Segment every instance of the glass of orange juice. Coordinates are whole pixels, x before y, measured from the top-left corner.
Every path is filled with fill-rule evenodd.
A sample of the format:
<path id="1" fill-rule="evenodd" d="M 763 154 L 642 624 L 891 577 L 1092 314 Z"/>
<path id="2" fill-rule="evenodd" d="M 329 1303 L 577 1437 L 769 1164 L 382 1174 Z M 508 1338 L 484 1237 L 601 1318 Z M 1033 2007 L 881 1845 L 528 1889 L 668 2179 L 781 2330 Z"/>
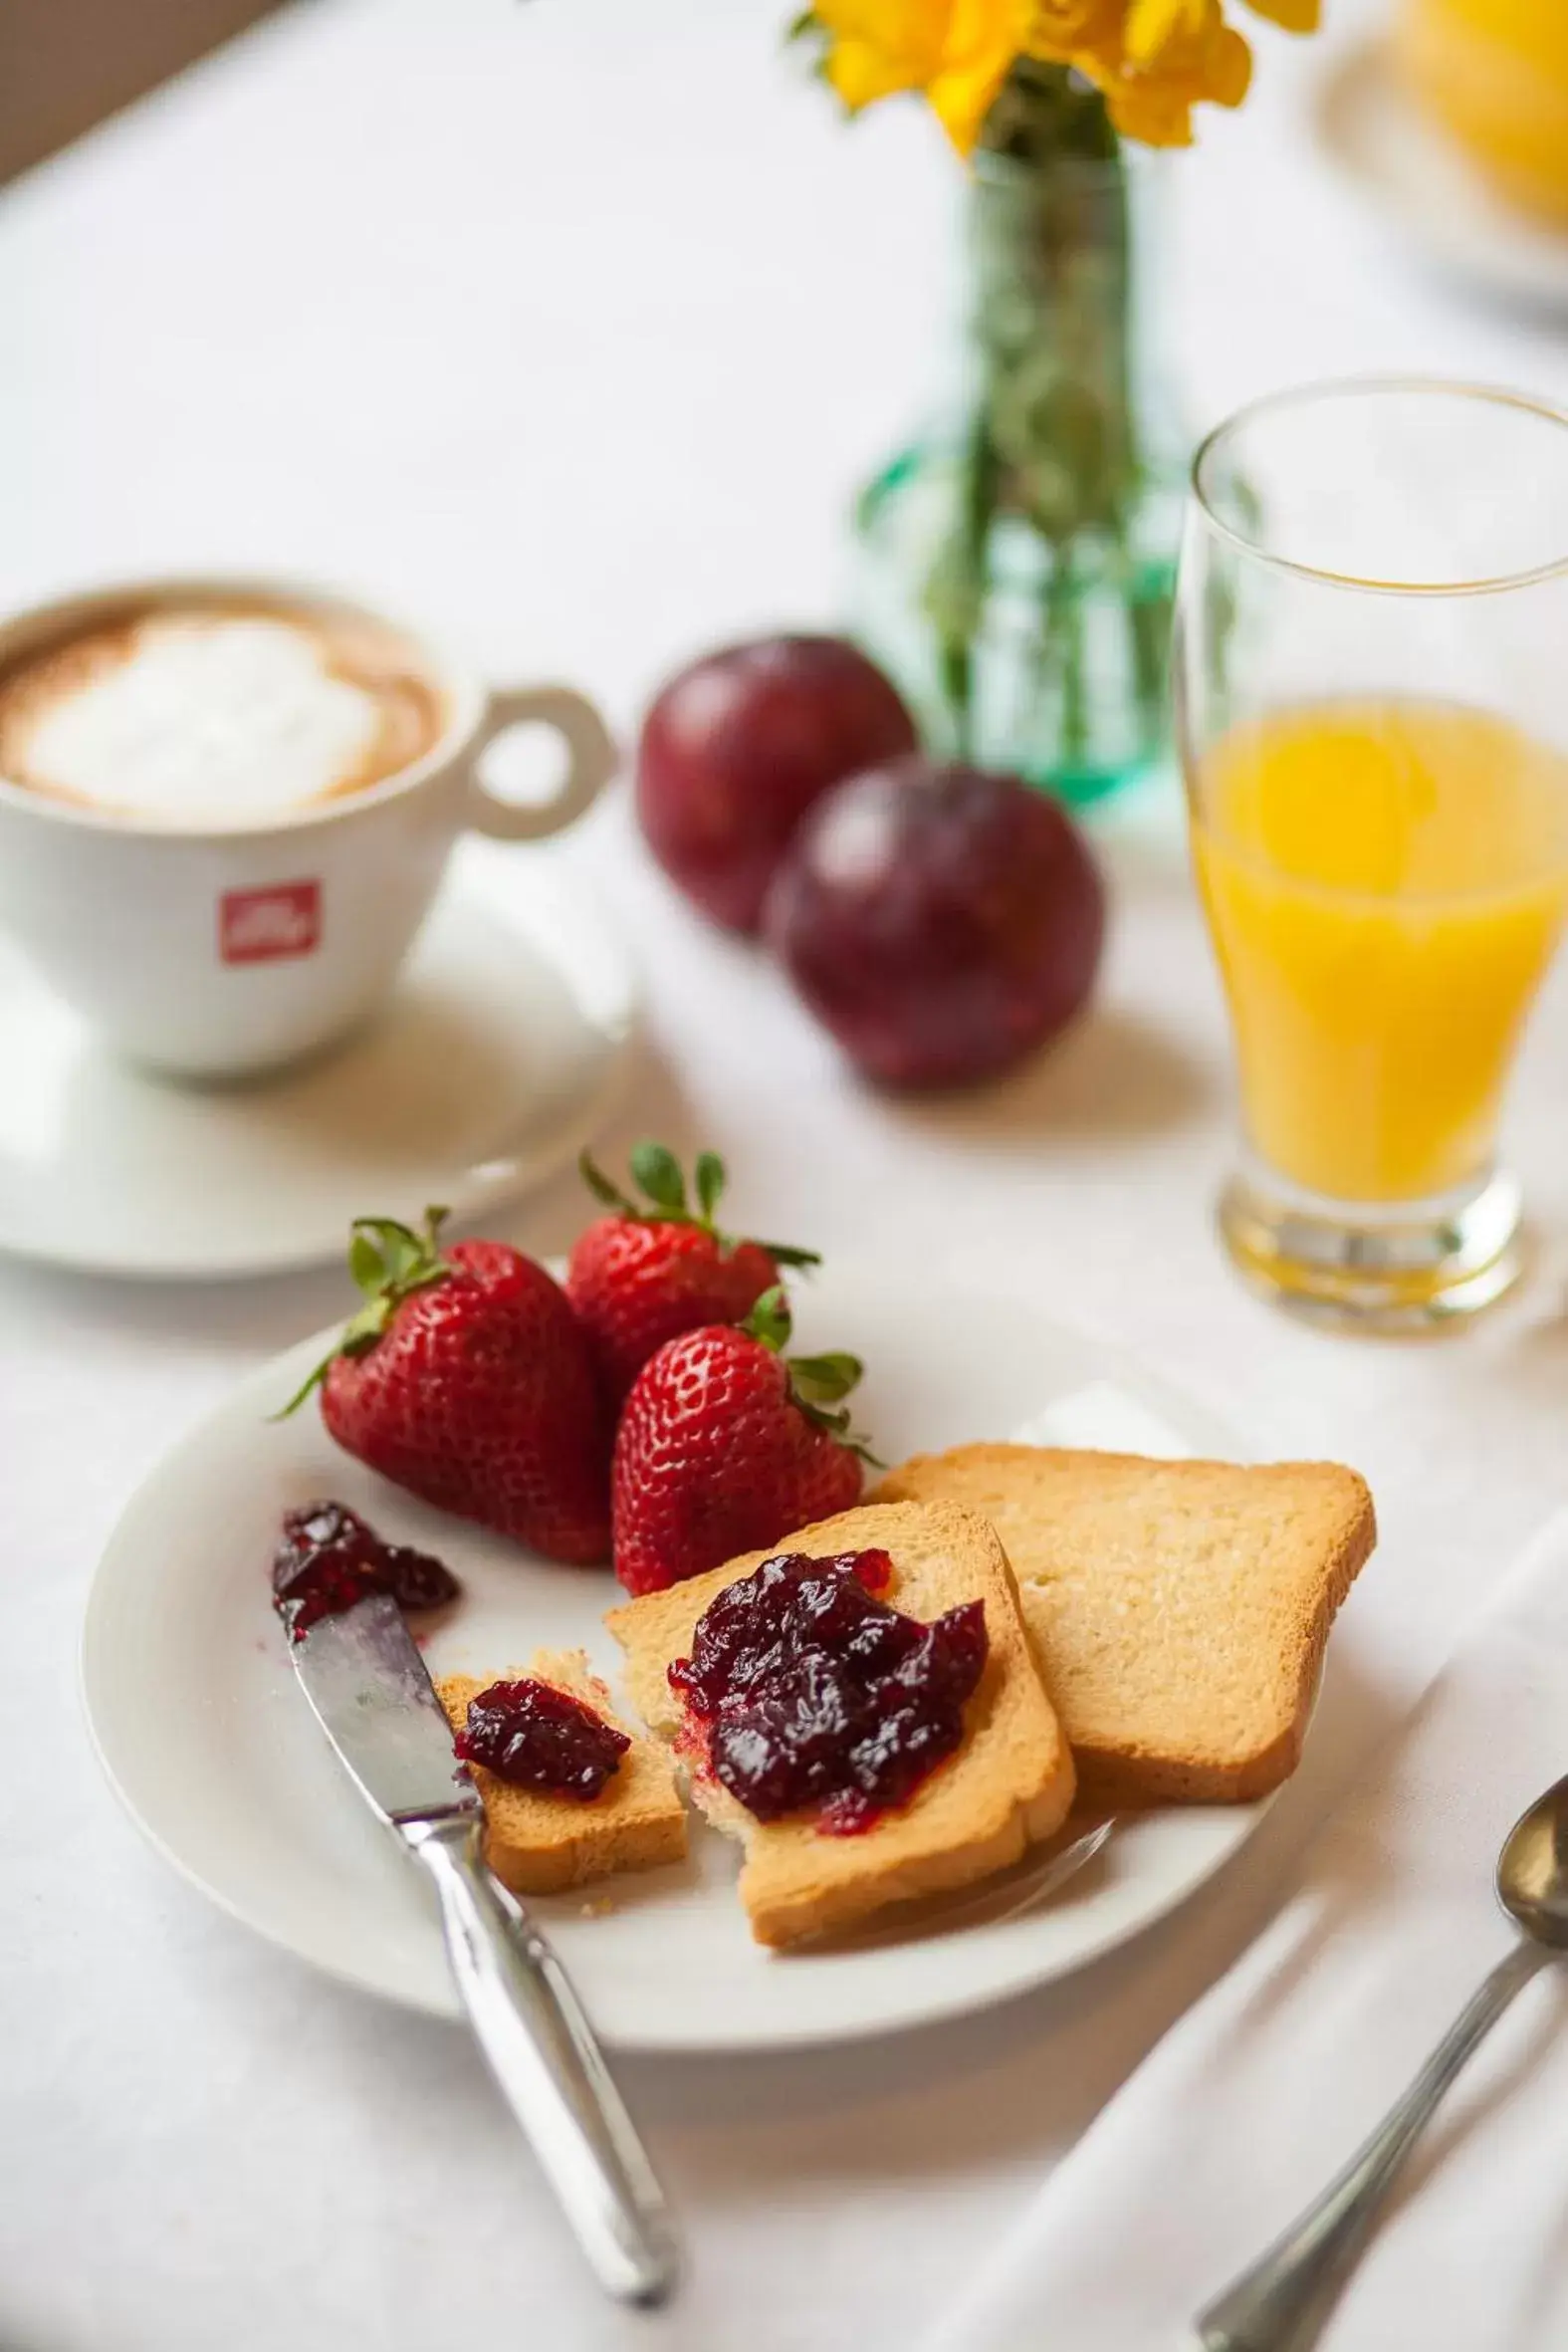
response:
<path id="1" fill-rule="evenodd" d="M 1232 1015 L 1244 1145 L 1218 1212 L 1225 1245 L 1253 1286 L 1323 1321 L 1371 1331 L 1412 1331 L 1466 1317 L 1503 1295 L 1522 1270 L 1519 1189 L 1497 1163 L 1498 1118 L 1522 1030 L 1568 914 L 1568 412 L 1500 390 L 1431 381 L 1373 378 L 1268 396 L 1215 431 L 1196 459 L 1179 594 L 1174 680 L 1196 872 Z"/>
<path id="2" fill-rule="evenodd" d="M 1563 0 L 1400 0 L 1394 23 L 1394 51 L 1407 85 L 1503 196 L 1546 221 L 1568 228 L 1568 9 Z"/>

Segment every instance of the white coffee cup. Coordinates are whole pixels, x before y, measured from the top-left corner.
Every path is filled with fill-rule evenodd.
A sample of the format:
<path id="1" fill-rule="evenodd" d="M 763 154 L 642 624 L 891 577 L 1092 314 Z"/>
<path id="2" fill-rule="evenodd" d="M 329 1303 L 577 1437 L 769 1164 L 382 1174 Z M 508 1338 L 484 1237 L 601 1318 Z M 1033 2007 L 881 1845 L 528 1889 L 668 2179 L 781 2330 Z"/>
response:
<path id="1" fill-rule="evenodd" d="M 263 603 L 327 623 L 359 621 L 398 632 L 438 690 L 445 721 L 421 758 L 372 784 L 251 825 L 143 823 L 0 779 L 0 918 L 49 982 L 107 1042 L 135 1060 L 178 1076 L 235 1076 L 281 1066 L 352 1032 L 388 993 L 434 897 L 455 842 L 466 829 L 513 841 L 540 839 L 570 823 L 588 808 L 617 766 L 615 746 L 595 707 L 572 688 L 552 684 L 491 690 L 422 631 L 338 594 L 268 579 L 201 579 L 126 584 L 33 609 L 0 625 L 0 673 L 50 644 L 144 612 L 212 603 Z M 485 788 L 478 765 L 495 738 L 521 723 L 546 723 L 562 737 L 567 762 L 557 798 L 542 806 L 514 804 Z"/>

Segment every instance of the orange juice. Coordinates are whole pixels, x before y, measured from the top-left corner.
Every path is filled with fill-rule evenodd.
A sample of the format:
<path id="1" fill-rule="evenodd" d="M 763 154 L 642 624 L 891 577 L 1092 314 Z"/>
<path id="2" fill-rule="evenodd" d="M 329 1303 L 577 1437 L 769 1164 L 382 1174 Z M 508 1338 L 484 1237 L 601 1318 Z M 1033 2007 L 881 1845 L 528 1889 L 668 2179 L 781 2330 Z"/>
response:
<path id="1" fill-rule="evenodd" d="M 1405 0 L 1397 24 L 1397 52 L 1410 87 L 1503 194 L 1530 211 L 1568 225 L 1568 4 L 1563 0 Z"/>
<path id="2" fill-rule="evenodd" d="M 1438 1196 L 1479 1178 L 1491 1162 L 1500 1101 L 1521 1027 L 1568 913 L 1568 761 L 1481 709 L 1416 701 L 1341 702 L 1285 709 L 1237 727 L 1213 746 L 1195 783 L 1194 854 L 1235 1026 L 1244 1120 L 1252 1146 L 1279 1175 L 1334 1201 L 1381 1205 Z"/>

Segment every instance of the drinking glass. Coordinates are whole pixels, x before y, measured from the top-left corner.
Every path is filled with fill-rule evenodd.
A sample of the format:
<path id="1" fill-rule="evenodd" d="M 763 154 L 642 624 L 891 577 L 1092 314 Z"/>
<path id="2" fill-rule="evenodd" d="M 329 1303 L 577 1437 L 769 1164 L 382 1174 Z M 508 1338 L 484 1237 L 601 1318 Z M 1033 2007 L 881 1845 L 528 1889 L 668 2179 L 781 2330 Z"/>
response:
<path id="1" fill-rule="evenodd" d="M 1430 380 L 1373 379 L 1312 386 L 1263 398 L 1213 432 L 1195 459 L 1178 597 L 1173 683 L 1197 876 L 1230 1007 L 1239 1077 L 1242 1153 L 1219 1205 L 1222 1238 L 1244 1277 L 1276 1300 L 1343 1327 L 1416 1331 L 1474 1313 L 1505 1294 L 1522 1270 L 1519 1189 L 1495 1159 L 1499 1114 L 1521 1033 L 1568 913 L 1568 412 L 1498 389 Z"/>

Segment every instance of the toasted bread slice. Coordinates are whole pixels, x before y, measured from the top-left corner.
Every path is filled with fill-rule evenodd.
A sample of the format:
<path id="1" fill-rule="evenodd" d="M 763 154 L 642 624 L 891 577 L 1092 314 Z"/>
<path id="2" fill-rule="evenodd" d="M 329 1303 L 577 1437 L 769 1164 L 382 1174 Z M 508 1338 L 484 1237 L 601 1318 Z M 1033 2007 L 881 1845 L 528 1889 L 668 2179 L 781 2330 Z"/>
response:
<path id="1" fill-rule="evenodd" d="M 690 1652 L 695 1623 L 718 1592 L 779 1552 L 823 1556 L 877 1546 L 891 1554 L 895 1572 L 884 1596 L 904 1612 L 928 1622 L 964 1601 L 983 1599 L 990 1645 L 987 1665 L 969 1707 L 964 1746 L 919 1785 L 911 1799 L 858 1836 L 825 1836 L 803 1815 L 763 1823 L 706 1773 L 694 1776 L 694 1795 L 717 1825 L 746 1844 L 740 1891 L 758 1941 L 776 1947 L 851 1925 L 895 1901 L 976 1881 L 1015 1861 L 1028 1843 L 1051 1835 L 1073 1800 L 1073 1770 L 1066 1743 L 1041 1686 L 1021 1619 L 1011 1570 L 993 1530 L 972 1513 L 948 1504 L 852 1509 L 712 1571 L 609 1612 L 606 1622 L 626 1653 L 628 1685 L 644 1721 L 673 1741 L 682 1727 L 682 1709 L 666 1678 L 670 1662 Z"/>
<path id="2" fill-rule="evenodd" d="M 960 1503 L 992 1520 L 1009 1555 L 1047 1689 L 1065 1727 L 1085 1798 L 1111 1804 L 1247 1801 L 1272 1790 L 1298 1763 L 1325 1641 L 1334 1615 L 1376 1540 L 1372 1501 L 1364 1480 L 1348 1469 L 1324 1462 L 1249 1466 L 981 1443 L 909 1461 L 882 1479 L 875 1500 Z"/>
<path id="3" fill-rule="evenodd" d="M 514 1785 L 476 1764 L 469 1767 L 482 1799 L 486 1820 L 486 1860 L 499 1879 L 520 1895 L 555 1892 L 625 1870 L 641 1869 L 680 1859 L 686 1851 L 686 1813 L 668 1754 L 659 1744 L 639 1736 L 614 1713 L 608 1688 L 592 1674 L 584 1651 L 536 1653 L 527 1667 L 485 1679 L 456 1674 L 438 1679 L 434 1689 L 455 1731 L 464 1723 L 470 1701 L 495 1680 L 531 1676 L 578 1698 L 633 1742 L 599 1796 L 589 1801 Z"/>

